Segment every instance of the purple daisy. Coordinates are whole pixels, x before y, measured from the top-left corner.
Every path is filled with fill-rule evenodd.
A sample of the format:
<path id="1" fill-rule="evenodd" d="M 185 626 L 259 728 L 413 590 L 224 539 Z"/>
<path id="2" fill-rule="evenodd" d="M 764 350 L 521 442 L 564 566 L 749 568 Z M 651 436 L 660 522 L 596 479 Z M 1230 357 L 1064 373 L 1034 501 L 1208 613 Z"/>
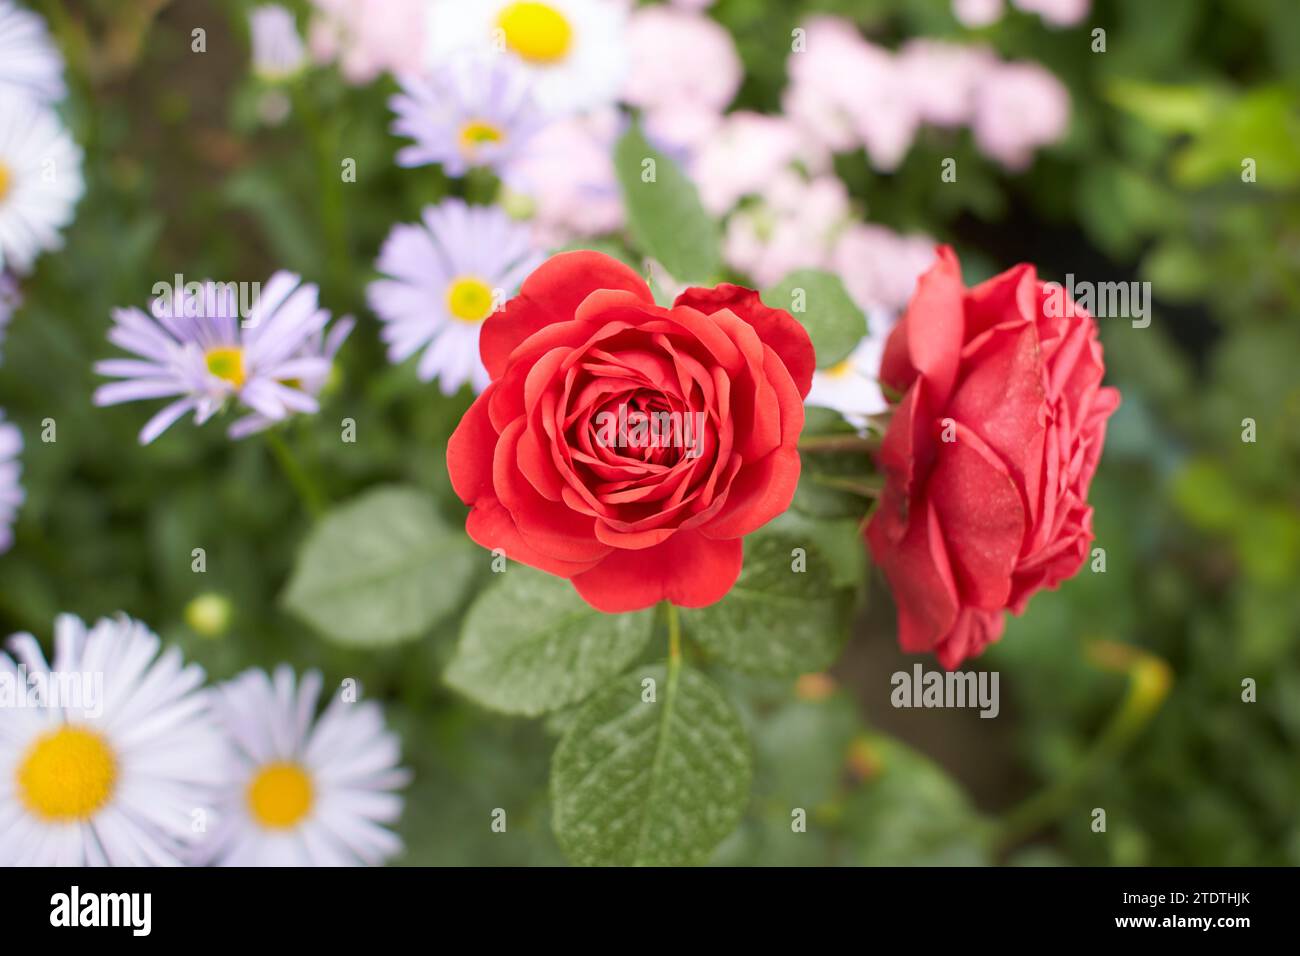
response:
<path id="1" fill-rule="evenodd" d="M 103 360 L 95 365 L 97 373 L 121 380 L 98 387 L 93 400 L 97 407 L 159 398 L 174 399 L 147 422 L 140 434 L 140 443 L 148 444 L 185 414 L 193 411 L 196 424 L 203 424 L 233 400 L 270 422 L 278 422 L 295 413 L 315 413 L 319 405 L 308 383 L 324 382 L 332 365 L 323 348 L 314 352 L 312 344 L 329 323 L 330 313 L 318 307 L 318 288 L 283 270 L 272 276 L 264 289 L 254 289 L 249 304 L 234 283 L 203 282 L 155 298 L 150 315 L 137 308 L 116 309 L 108 340 L 140 358 Z"/>
<path id="2" fill-rule="evenodd" d="M 391 128 L 394 134 L 414 139 L 414 144 L 400 149 L 395 160 L 404 168 L 439 163 L 449 176 L 461 177 L 474 167 L 488 167 L 504 180 L 512 180 L 511 160 L 519 156 L 527 142 L 546 122 L 532 95 L 530 78 L 509 58 L 463 56 L 450 61 L 426 77 L 406 77 L 401 80 L 402 92 L 390 98 L 390 107 L 397 116 Z"/>
<path id="3" fill-rule="evenodd" d="M 297 388 L 314 398 L 318 397 L 330 379 L 336 354 L 354 327 L 356 321 L 350 316 L 343 316 L 326 330 L 322 328 L 308 339 L 296 355 L 300 358 L 319 358 L 325 360 L 321 371 L 299 377 L 294 383 Z M 229 437 L 237 440 L 264 430 L 274 425 L 276 421 L 258 412 L 253 412 L 233 422 L 228 431 Z"/>
<path id="4" fill-rule="evenodd" d="M 531 227 L 512 220 L 500 207 L 470 206 L 456 198 L 424 209 L 422 223 L 396 225 L 383 244 L 376 266 L 386 277 L 371 283 L 366 293 L 370 306 L 385 324 L 381 334 L 388 347 L 390 362 L 399 363 L 424 349 L 417 366 L 418 377 L 426 382 L 438 378 L 443 394 L 452 394 L 467 381 L 481 392 L 490 380 L 479 356 L 478 340 L 483 319 L 501 307 L 526 276 L 544 259 L 533 243 Z"/>

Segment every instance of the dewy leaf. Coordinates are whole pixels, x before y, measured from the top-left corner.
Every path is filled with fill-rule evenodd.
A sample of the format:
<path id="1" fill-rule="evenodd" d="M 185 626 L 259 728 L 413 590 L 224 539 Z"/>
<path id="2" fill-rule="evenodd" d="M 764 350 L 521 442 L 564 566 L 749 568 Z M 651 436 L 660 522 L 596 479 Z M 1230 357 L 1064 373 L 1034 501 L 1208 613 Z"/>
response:
<path id="1" fill-rule="evenodd" d="M 679 282 L 703 282 L 711 279 L 722 268 L 718 228 L 701 204 L 694 186 L 673 160 L 652 148 L 635 125 L 618 141 L 614 158 L 630 229 L 640 252 L 655 259 Z"/>
<path id="2" fill-rule="evenodd" d="M 770 307 L 784 309 L 805 326 L 813 343 L 818 368 L 828 368 L 844 360 L 867 333 L 867 321 L 863 312 L 849 296 L 839 277 L 825 271 L 806 269 L 792 272 L 778 285 L 763 293 L 761 300 Z"/>
<path id="3" fill-rule="evenodd" d="M 428 495 L 415 488 L 392 486 L 372 490 L 328 513 L 312 531 L 299 551 L 297 564 L 282 598 L 286 607 L 335 643 L 351 646 L 389 645 L 420 636 L 458 605 L 471 582 L 476 550 L 459 531 L 445 526 Z"/>
<path id="4" fill-rule="evenodd" d="M 512 565 L 499 582 L 476 599 L 467 616 L 457 650 L 445 675 L 447 683 L 484 706 L 504 712 L 534 716 L 578 702 L 633 663 L 654 631 L 654 610 L 623 614 L 605 614 L 589 606 L 566 580 L 519 565 Z"/>
<path id="5" fill-rule="evenodd" d="M 628 672 L 582 707 L 552 757 L 551 785 L 555 832 L 562 849 L 574 863 L 589 865 L 684 865 L 701 863 L 738 824 L 747 804 L 752 771 L 749 743 L 738 716 L 719 691 L 705 676 L 679 663 Z"/>
<path id="6" fill-rule="evenodd" d="M 836 583 L 844 579 L 811 534 L 766 528 L 747 537 L 744 542 L 744 566 L 735 587 L 717 605 L 682 611 L 686 635 L 734 669 L 761 675 L 792 676 L 821 670 L 833 663 L 847 638 L 854 591 Z"/>

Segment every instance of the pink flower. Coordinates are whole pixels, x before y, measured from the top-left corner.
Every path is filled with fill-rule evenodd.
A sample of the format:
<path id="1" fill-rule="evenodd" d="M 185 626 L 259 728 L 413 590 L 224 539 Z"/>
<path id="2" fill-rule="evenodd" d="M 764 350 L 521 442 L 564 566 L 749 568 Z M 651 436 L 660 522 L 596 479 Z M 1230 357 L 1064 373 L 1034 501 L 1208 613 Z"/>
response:
<path id="1" fill-rule="evenodd" d="M 811 142 L 796 125 L 784 117 L 741 111 L 728 114 L 719 126 L 700 146 L 691 170 L 704 205 L 713 214 L 720 215 L 731 209 L 746 195 L 758 194 L 783 170 L 798 162 L 815 174 L 829 170 L 829 153 L 819 143 Z"/>
<path id="2" fill-rule="evenodd" d="M 1015 6 L 1025 12 L 1038 14 L 1044 21 L 1053 26 L 1064 27 L 1075 25 L 1086 18 L 1090 10 L 1091 0 L 1011 0 Z"/>
<path id="3" fill-rule="evenodd" d="M 623 129 L 617 110 L 611 108 L 583 116 L 564 119 L 551 123 L 530 140 L 528 149 L 519 156 L 513 168 L 521 187 L 535 204 L 535 233 L 539 246 L 560 246 L 575 239 L 609 233 L 619 228 L 625 221 L 620 192 L 612 160 L 613 146 Z"/>
<path id="4" fill-rule="evenodd" d="M 761 204 L 735 212 L 728 221 L 724 243 L 724 257 L 729 265 L 747 274 L 760 286 L 772 286 L 796 268 L 826 268 L 838 232 L 850 214 L 849 199 L 843 183 L 832 175 L 819 176 L 809 182 L 792 169 L 778 173 L 765 193 Z"/>
<path id="5" fill-rule="evenodd" d="M 918 279 L 932 264 L 935 258 L 935 245 L 932 239 L 923 235 L 900 235 L 883 226 L 867 223 L 858 223 L 847 228 L 839 237 L 831 257 L 831 268 L 840 275 L 849 294 L 860 307 L 872 315 L 880 312 L 895 314 L 904 309 L 911 298 Z"/>
<path id="6" fill-rule="evenodd" d="M 911 145 L 919 120 L 907 92 L 907 81 L 891 53 L 864 40 L 851 23 L 837 18 L 819 17 L 807 23 L 804 46 L 792 52 L 788 62 L 790 85 L 782 99 L 787 114 L 836 153 L 864 146 L 874 167 L 885 172 L 896 168 Z"/>
<path id="7" fill-rule="evenodd" d="M 973 129 L 976 143 L 980 150 L 1015 172 L 1031 165 L 1034 150 L 1059 140 L 1068 130 L 1070 114 L 1070 98 L 1065 86 L 1049 71 L 1034 62 L 1003 63 L 988 72 L 976 90 Z"/>
<path id="8" fill-rule="evenodd" d="M 929 124 L 942 127 L 954 127 L 969 123 L 973 113 L 976 89 L 984 76 L 999 63 L 996 57 L 987 47 L 966 45 L 922 38 L 909 41 L 901 48 L 897 59 L 908 89 L 908 93 L 921 120 Z"/>
<path id="9" fill-rule="evenodd" d="M 741 84 L 743 69 L 733 41 L 727 30 L 706 16 L 668 7 L 643 7 L 634 12 L 628 23 L 629 73 L 624 86 L 623 100 L 648 112 L 687 107 L 721 112 L 731 102 Z"/>
<path id="10" fill-rule="evenodd" d="M 317 11 L 310 28 L 309 45 L 313 58 L 320 63 L 337 62 L 345 78 L 356 85 L 369 82 L 385 71 L 396 74 L 420 72 L 424 65 L 426 0 L 311 0 Z"/>
<path id="11" fill-rule="evenodd" d="M 954 17 L 963 25 L 972 29 L 976 29 L 990 25 L 1000 20 L 1004 13 L 1004 0 L 953 0 L 952 6 Z"/>
<path id="12" fill-rule="evenodd" d="M 642 126 L 649 141 L 688 166 L 694 161 L 694 151 L 711 140 L 725 117 L 716 110 L 702 106 L 693 106 L 684 103 L 679 105 L 647 112 L 642 117 Z"/>

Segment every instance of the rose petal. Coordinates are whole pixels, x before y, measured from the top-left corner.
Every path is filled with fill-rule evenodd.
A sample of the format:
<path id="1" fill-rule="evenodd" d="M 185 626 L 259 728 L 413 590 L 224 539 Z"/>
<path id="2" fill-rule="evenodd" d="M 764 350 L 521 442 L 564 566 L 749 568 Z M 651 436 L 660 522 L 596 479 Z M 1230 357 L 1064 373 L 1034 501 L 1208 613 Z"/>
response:
<path id="1" fill-rule="evenodd" d="M 784 310 L 765 306 L 758 292 L 739 286 L 723 283 L 712 289 L 688 288 L 678 296 L 674 304 L 689 306 L 709 316 L 726 308 L 753 327 L 761 340 L 775 351 L 790 374 L 802 399 L 808 395 L 816 365 L 815 355 L 810 338 L 804 326 Z"/>
<path id="2" fill-rule="evenodd" d="M 945 402 L 955 382 L 961 348 L 964 342 L 963 289 L 959 265 L 951 247 L 941 245 L 937 250 L 937 261 L 921 277 L 904 317 L 887 340 L 881 368 L 880 382 L 900 393 L 905 392 L 918 374 L 926 378 L 934 400 L 938 405 Z"/>
<path id="3" fill-rule="evenodd" d="M 689 531 L 681 531 L 653 548 L 631 551 L 615 551 L 593 568 L 573 577 L 573 582 L 580 595 L 597 609 L 610 613 L 640 610 L 665 599 L 681 607 L 703 607 L 721 600 L 739 577 L 743 562 L 743 546 L 739 539 L 720 541 L 711 540 Z"/>
<path id="4" fill-rule="evenodd" d="M 954 442 L 940 442 L 936 465 L 926 492 L 940 523 L 962 604 L 993 610 L 1004 607 L 1010 594 L 1012 574 L 1025 537 L 1026 521 L 1023 500 L 1003 461 L 969 428 L 957 422 Z"/>
<path id="5" fill-rule="evenodd" d="M 490 384 L 477 398 L 463 417 L 448 442 L 447 455 L 448 470 L 453 489 L 465 504 L 472 505 L 482 497 L 495 497 L 492 487 L 492 452 L 498 440 L 498 435 L 489 418 L 488 409 L 494 389 Z"/>
<path id="6" fill-rule="evenodd" d="M 491 314 L 484 322 L 480 334 L 480 355 L 493 380 L 503 374 L 509 354 L 527 338 L 545 326 L 571 320 L 582 302 L 591 292 L 604 289 L 622 290 L 632 293 L 649 305 L 654 305 L 653 296 L 644 280 L 632 269 L 615 259 L 597 252 L 583 250 L 557 254 L 546 261 L 525 280 L 518 295 L 509 301 L 503 311 Z"/>
<path id="7" fill-rule="evenodd" d="M 472 509 L 467 517 L 466 528 L 469 537 L 478 544 L 491 550 L 501 549 L 507 558 L 561 577 L 570 578 L 599 564 L 600 559 L 579 562 L 559 560 L 536 550 L 523 539 L 510 513 L 494 498 L 482 498 Z"/>
<path id="8" fill-rule="evenodd" d="M 968 607 L 962 611 L 954 628 L 933 651 L 942 667 L 948 670 L 954 670 L 966 659 L 979 655 L 987 645 L 1000 639 L 1005 625 L 1005 614 L 1001 612 L 991 612 Z"/>
<path id="9" fill-rule="evenodd" d="M 563 503 L 547 499 L 532 486 L 517 466 L 519 440 L 525 430 L 525 421 L 519 418 L 500 435 L 493 462 L 493 483 L 499 501 L 510 514 L 521 536 L 534 551 L 565 562 L 583 562 L 602 558 L 611 549 L 594 538 L 594 519 L 573 510 Z"/>
<path id="10" fill-rule="evenodd" d="M 958 594 L 944 543 L 943 532 L 933 506 L 929 504 L 909 521 L 882 507 L 877 511 L 868 526 L 867 533 L 874 560 L 886 573 L 897 604 L 899 642 L 904 651 L 916 653 L 931 650 L 951 630 L 957 619 L 959 608 Z"/>

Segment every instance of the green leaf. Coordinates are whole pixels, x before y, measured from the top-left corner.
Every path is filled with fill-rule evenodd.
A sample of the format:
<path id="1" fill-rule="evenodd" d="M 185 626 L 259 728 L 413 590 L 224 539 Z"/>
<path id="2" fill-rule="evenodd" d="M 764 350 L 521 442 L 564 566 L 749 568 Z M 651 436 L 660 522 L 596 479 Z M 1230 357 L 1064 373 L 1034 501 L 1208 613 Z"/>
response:
<path id="1" fill-rule="evenodd" d="M 973 810 L 963 790 L 934 762 L 898 741 L 871 733 L 860 738 L 855 748 L 856 763 L 869 770 L 868 776 L 845 802 L 843 824 L 849 835 L 854 864 L 873 866 L 953 866 L 986 865 L 989 861 L 990 825 Z"/>
<path id="2" fill-rule="evenodd" d="M 805 326 L 813 343 L 818 368 L 828 368 L 844 360 L 867 333 L 867 321 L 864 314 L 849 296 L 838 276 L 821 270 L 804 269 L 790 273 L 783 281 L 763 294 L 762 299 L 770 307 L 785 309 Z"/>
<path id="3" fill-rule="evenodd" d="M 801 454 L 801 474 L 791 508 L 795 512 L 818 519 L 831 518 L 862 518 L 870 502 L 860 495 L 828 485 L 819 479 L 864 481 L 870 478 L 871 462 L 865 454 L 839 451 L 832 452 L 803 450 Z M 805 411 L 804 436 L 838 435 L 853 436 L 857 430 L 832 409 L 810 406 Z"/>
<path id="4" fill-rule="evenodd" d="M 553 755 L 551 779 L 554 830 L 562 849 L 573 862 L 585 865 L 688 865 L 702 862 L 737 825 L 746 807 L 752 773 L 749 741 L 736 713 L 717 688 L 700 673 L 678 664 L 667 667 L 660 665 L 623 675 L 581 709 Z M 654 700 L 646 702 L 646 679 L 654 681 Z"/>
<path id="5" fill-rule="evenodd" d="M 744 565 L 738 582 L 720 603 L 681 612 L 688 636 L 729 666 L 748 673 L 778 676 L 795 676 L 824 669 L 833 663 L 847 638 L 853 601 L 853 590 L 838 585 L 841 570 L 827 557 L 828 550 L 818 545 L 815 534 L 766 528 L 744 539 Z"/>
<path id="6" fill-rule="evenodd" d="M 1113 80 L 1106 86 L 1105 94 L 1112 104 L 1136 117 L 1154 129 L 1166 134 L 1195 133 L 1206 129 L 1213 123 L 1223 106 L 1226 98 L 1222 91 L 1207 86 L 1158 84 L 1127 80 Z"/>
<path id="7" fill-rule="evenodd" d="M 862 726 L 855 702 L 841 689 L 825 699 L 795 699 L 787 687 L 786 696 L 778 702 L 768 702 L 748 719 L 754 745 L 755 769 L 750 812 L 740 830 L 725 842 L 711 859 L 710 865 L 739 866 L 767 865 L 790 866 L 824 866 L 836 864 L 835 842 L 841 837 L 836 827 L 839 798 L 844 787 L 846 759 L 851 742 Z M 792 829 L 792 811 L 798 808 L 807 814 L 807 830 Z"/>
<path id="8" fill-rule="evenodd" d="M 623 614 L 606 614 L 592 608 L 576 592 L 570 582 L 517 564 L 502 576 L 503 580 L 483 593 L 472 606 L 465 621 L 460 643 L 444 677 L 448 684 L 484 706 L 507 713 L 535 716 L 576 703 L 634 663 L 654 631 L 654 610 Z"/>
<path id="9" fill-rule="evenodd" d="M 679 282 L 708 281 L 721 270 L 721 258 L 717 226 L 701 204 L 694 186 L 675 162 L 650 146 L 639 129 L 634 126 L 618 141 L 614 157 L 630 230 L 640 251 L 655 259 Z"/>
<path id="10" fill-rule="evenodd" d="M 832 583 L 837 587 L 856 588 L 863 583 L 867 566 L 867 552 L 860 518 L 813 518 L 791 509 L 771 522 L 766 531 L 783 533 L 797 540 L 804 541 L 811 537 L 826 559 Z"/>
<path id="11" fill-rule="evenodd" d="M 1274 189 L 1291 187 L 1300 181 L 1300 123 L 1295 116 L 1295 94 L 1289 88 L 1271 86 L 1251 91 L 1218 112 L 1212 129 L 1203 132 L 1175 156 L 1172 169 L 1175 181 L 1184 186 L 1199 188 L 1222 179 L 1240 180 L 1246 158 L 1254 160 L 1258 182 Z"/>
<path id="12" fill-rule="evenodd" d="M 416 488 L 392 486 L 372 490 L 327 514 L 311 532 L 300 549 L 296 566 L 281 600 L 287 608 L 337 644 L 360 647 L 393 644 L 418 637 L 457 607 L 472 581 L 476 550 L 458 529 L 449 529 L 438 515 L 429 496 Z"/>

